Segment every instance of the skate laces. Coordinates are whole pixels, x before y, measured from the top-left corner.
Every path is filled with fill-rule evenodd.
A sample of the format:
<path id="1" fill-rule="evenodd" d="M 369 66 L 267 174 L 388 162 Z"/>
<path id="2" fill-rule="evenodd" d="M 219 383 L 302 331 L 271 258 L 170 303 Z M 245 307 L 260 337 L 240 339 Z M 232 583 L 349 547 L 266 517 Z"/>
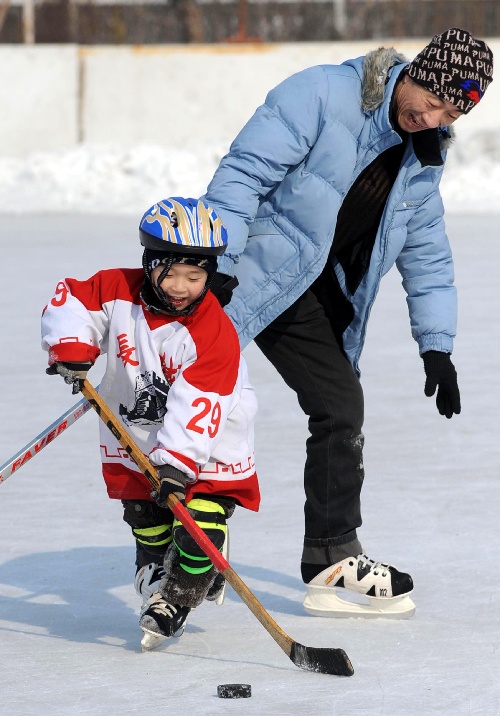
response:
<path id="1" fill-rule="evenodd" d="M 384 578 L 389 574 L 389 569 L 390 565 L 385 563 L 375 561 L 367 556 L 367 555 L 363 553 L 357 556 L 357 559 L 362 569 L 368 567 L 369 571 L 372 572 L 376 577 L 380 572 Z"/>
<path id="2" fill-rule="evenodd" d="M 170 618 L 172 618 L 176 615 L 178 611 L 177 607 L 168 603 L 164 598 L 160 592 L 156 592 L 149 598 L 147 603 L 145 606 L 147 611 L 150 609 L 154 612 Z"/>

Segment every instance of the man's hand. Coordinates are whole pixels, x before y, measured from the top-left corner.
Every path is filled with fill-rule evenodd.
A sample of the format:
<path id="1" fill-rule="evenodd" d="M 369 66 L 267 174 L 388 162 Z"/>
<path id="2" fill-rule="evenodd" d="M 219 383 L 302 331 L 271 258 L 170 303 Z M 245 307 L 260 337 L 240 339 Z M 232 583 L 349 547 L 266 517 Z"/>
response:
<path id="1" fill-rule="evenodd" d="M 81 391 L 80 382 L 85 380 L 87 373 L 93 364 L 89 361 L 86 362 L 59 362 L 53 363 L 50 367 L 46 369 L 46 373 L 50 375 L 54 375 L 58 374 L 62 376 L 67 384 L 72 385 L 72 393 L 76 394 Z"/>
<path id="2" fill-rule="evenodd" d="M 238 286 L 238 280 L 235 276 L 231 276 L 217 272 L 212 280 L 210 284 L 210 289 L 214 295 L 215 295 L 222 307 L 226 306 L 231 301 L 233 290 Z"/>
<path id="3" fill-rule="evenodd" d="M 159 493 L 155 492 L 151 495 L 158 505 L 164 508 L 168 508 L 167 500 L 170 494 L 175 495 L 180 502 L 185 503 L 185 487 L 187 480 L 186 474 L 172 466 L 168 465 L 164 465 L 159 468 L 157 473 L 160 483 L 160 489 Z"/>
<path id="4" fill-rule="evenodd" d="M 458 415 L 461 411 L 460 394 L 458 386 L 456 369 L 451 361 L 450 354 L 436 351 L 429 351 L 422 354 L 426 376 L 424 392 L 427 397 L 433 396 L 437 389 L 436 404 L 440 414 L 446 416 L 449 420 L 454 413 Z"/>

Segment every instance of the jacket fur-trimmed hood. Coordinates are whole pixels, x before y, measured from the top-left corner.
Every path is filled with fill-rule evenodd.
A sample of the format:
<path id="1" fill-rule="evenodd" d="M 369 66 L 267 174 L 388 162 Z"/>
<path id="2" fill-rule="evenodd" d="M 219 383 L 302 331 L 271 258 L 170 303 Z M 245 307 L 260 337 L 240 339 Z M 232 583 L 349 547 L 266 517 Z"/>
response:
<path id="1" fill-rule="evenodd" d="M 410 62 L 405 56 L 399 53 L 393 48 L 382 48 L 369 52 L 365 57 L 363 64 L 362 93 L 362 109 L 367 112 L 376 110 L 382 103 L 384 99 L 387 78 L 390 70 L 397 64 L 404 64 Z"/>
<path id="2" fill-rule="evenodd" d="M 375 111 L 384 102 L 387 79 L 391 69 L 397 65 L 410 63 L 407 58 L 392 47 L 388 48 L 381 47 L 370 52 L 365 56 L 363 64 L 362 91 L 362 107 L 363 111 L 368 112 Z M 454 138 L 454 128 L 448 127 L 446 133 L 440 131 L 440 145 L 441 149 L 448 149 Z"/>

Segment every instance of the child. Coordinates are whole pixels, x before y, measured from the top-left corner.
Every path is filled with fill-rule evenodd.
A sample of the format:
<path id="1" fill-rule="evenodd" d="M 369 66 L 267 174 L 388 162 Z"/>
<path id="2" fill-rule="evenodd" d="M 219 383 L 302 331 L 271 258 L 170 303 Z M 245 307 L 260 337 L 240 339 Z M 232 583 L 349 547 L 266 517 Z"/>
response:
<path id="1" fill-rule="evenodd" d="M 160 201 L 145 213 L 140 223 L 140 242 L 144 246 L 143 269 L 115 269 L 99 271 L 86 282 L 68 278 L 57 284 L 55 295 L 44 310 L 42 320 L 42 346 L 49 354 L 48 374 L 59 374 L 78 391 L 80 382 L 102 351 L 107 354 L 106 369 L 99 392 L 158 471 L 160 493 L 152 495 L 150 485 L 105 425 L 100 423 L 102 466 L 109 498 L 123 500 L 124 520 L 131 526 L 136 542 L 136 589 L 144 600 L 140 618 L 144 648 L 151 648 L 167 637 L 182 634 L 188 612 L 206 599 L 217 600 L 224 588 L 224 579 L 165 505 L 168 495 L 174 492 L 218 549 L 222 550 L 227 534 L 226 521 L 238 505 L 257 511 L 260 499 L 253 452 L 253 425 L 256 401 L 234 327 L 209 289 L 217 268 L 217 256 L 226 251 L 227 235 L 224 225 L 212 209 L 201 201 L 176 197 Z"/>

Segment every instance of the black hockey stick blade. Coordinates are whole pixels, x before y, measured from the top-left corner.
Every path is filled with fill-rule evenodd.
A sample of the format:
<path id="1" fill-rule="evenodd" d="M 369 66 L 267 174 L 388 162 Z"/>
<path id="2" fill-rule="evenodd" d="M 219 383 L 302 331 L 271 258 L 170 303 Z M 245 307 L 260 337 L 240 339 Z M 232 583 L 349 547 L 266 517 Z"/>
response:
<path id="1" fill-rule="evenodd" d="M 290 654 L 291 661 L 297 666 L 305 670 L 321 673 L 340 676 L 351 676 L 354 672 L 351 662 L 345 651 L 339 648 L 320 648 L 304 646 L 296 642 L 293 642 Z"/>

